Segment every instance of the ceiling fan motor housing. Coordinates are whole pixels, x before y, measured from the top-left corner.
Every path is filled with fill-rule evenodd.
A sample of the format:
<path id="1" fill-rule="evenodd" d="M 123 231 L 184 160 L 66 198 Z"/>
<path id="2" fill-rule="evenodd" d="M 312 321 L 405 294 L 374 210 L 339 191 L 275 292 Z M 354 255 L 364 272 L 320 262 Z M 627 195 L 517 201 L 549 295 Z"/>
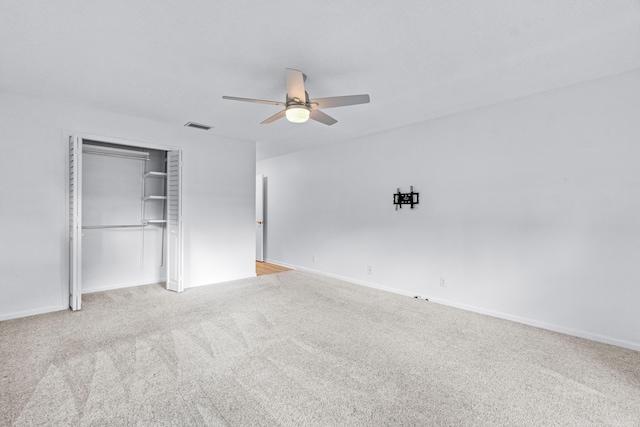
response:
<path id="1" fill-rule="evenodd" d="M 288 93 L 286 96 L 286 103 L 285 103 L 287 107 L 294 105 L 310 107 L 309 96 L 307 92 L 305 90 L 305 98 L 306 99 L 302 100 L 296 97 L 290 97 Z"/>

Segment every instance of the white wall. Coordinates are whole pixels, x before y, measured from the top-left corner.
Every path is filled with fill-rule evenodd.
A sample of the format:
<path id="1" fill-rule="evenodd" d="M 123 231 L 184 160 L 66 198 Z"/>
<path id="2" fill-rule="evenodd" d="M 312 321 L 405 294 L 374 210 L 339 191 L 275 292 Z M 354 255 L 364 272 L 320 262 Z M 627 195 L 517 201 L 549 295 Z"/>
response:
<path id="1" fill-rule="evenodd" d="M 267 176 L 266 258 L 270 261 L 315 271 L 448 304 L 640 350 L 640 95 L 640 70 L 379 134 L 351 142 L 260 161 L 256 171 Z M 398 187 L 407 192 L 411 184 L 420 195 L 420 206 L 395 212 L 391 197 Z M 372 275 L 366 273 L 366 266 L 372 266 Z M 439 286 L 442 277 L 447 287 Z"/>
<path id="2" fill-rule="evenodd" d="M 67 307 L 68 251 L 67 162 L 68 146 L 62 139 L 63 130 L 67 130 L 162 145 L 179 147 L 183 149 L 184 282 L 186 288 L 254 276 L 255 228 L 255 144 L 215 136 L 210 133 L 182 127 L 182 123 L 164 124 L 97 110 L 2 93 L 0 99 L 0 216 L 2 220 L 0 244 L 0 319 L 4 319 L 60 309 Z"/>

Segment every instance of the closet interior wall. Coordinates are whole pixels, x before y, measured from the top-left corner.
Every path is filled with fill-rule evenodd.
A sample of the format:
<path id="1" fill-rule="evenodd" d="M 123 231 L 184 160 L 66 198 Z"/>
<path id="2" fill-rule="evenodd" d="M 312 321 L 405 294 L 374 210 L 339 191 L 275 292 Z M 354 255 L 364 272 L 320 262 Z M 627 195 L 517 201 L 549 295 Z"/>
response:
<path id="1" fill-rule="evenodd" d="M 166 281 L 166 271 L 164 247 L 166 235 L 164 220 L 166 180 L 161 174 L 144 175 L 148 172 L 165 172 L 166 151 L 145 149 L 149 154 L 149 160 L 144 160 L 84 153 L 82 164 L 82 223 L 83 227 L 82 262 L 82 293 L 92 292 Z M 129 148 L 139 154 L 141 148 L 118 146 L 117 148 Z M 84 143 L 85 150 L 91 144 Z M 105 146 L 110 144 L 95 144 Z"/>

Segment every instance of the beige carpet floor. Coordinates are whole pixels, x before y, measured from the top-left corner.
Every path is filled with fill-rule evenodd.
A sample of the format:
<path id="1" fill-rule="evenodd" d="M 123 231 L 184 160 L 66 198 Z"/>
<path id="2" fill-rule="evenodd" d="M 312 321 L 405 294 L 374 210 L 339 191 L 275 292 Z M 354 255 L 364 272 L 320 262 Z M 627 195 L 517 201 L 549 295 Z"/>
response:
<path id="1" fill-rule="evenodd" d="M 292 271 L 240 281 L 191 289 L 179 294 L 167 292 L 159 284 L 85 295 L 82 312 L 61 312 L 0 322 L 0 426 L 448 426 L 640 426 L 640 353 L 318 276 Z"/>

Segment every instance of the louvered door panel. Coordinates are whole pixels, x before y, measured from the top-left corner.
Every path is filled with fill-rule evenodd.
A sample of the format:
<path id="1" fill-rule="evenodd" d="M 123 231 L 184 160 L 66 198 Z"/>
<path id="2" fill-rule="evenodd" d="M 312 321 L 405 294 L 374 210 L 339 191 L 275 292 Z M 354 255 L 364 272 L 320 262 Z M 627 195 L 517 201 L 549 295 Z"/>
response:
<path id="1" fill-rule="evenodd" d="M 69 272 L 69 305 L 72 310 L 81 310 L 81 249 L 82 245 L 81 220 L 81 197 L 82 193 L 81 188 L 82 183 L 81 174 L 82 172 L 81 161 L 82 142 L 80 138 L 73 136 L 69 136 L 69 233 L 70 231 L 69 258 L 70 265 Z"/>
<path id="2" fill-rule="evenodd" d="M 167 289 L 178 292 L 182 292 L 183 288 L 182 269 L 183 269 L 182 257 L 182 203 L 181 196 L 182 160 L 180 150 L 176 150 L 167 152 L 167 225 L 168 229 L 167 248 Z"/>

